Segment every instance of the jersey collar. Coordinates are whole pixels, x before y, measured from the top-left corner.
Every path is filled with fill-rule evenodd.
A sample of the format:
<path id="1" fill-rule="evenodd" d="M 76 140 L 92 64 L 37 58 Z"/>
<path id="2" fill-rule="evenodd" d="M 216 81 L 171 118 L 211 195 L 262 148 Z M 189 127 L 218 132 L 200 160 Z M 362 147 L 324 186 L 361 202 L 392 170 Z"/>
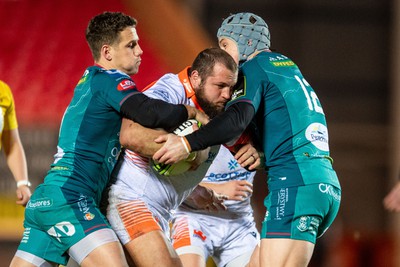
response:
<path id="1" fill-rule="evenodd" d="M 185 69 L 178 73 L 178 77 L 184 88 L 186 93 L 187 98 L 192 100 L 195 105 L 196 108 L 200 110 L 202 110 L 202 109 L 198 103 L 195 93 L 195 91 L 190 81 L 188 73 L 190 68 L 190 66 L 189 66 L 185 68 Z"/>

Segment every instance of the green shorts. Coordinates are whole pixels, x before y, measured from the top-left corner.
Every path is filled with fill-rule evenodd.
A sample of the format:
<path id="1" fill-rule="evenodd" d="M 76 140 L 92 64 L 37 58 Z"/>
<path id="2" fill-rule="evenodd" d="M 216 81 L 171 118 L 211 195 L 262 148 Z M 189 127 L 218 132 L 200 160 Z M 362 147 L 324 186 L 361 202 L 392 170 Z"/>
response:
<path id="1" fill-rule="evenodd" d="M 277 190 L 271 191 L 265 199 L 264 204 L 267 210 L 265 218 L 262 224 L 261 238 L 285 238 L 290 239 L 303 240 L 315 243 L 317 238 L 321 236 L 330 226 L 334 220 L 338 212 L 341 198 L 341 190 L 332 185 L 322 183 L 296 187 L 282 188 Z"/>
<path id="2" fill-rule="evenodd" d="M 93 198 L 76 192 L 63 192 L 61 187 L 50 185 L 40 185 L 35 191 L 26 207 L 24 225 L 25 229 L 18 250 L 27 252 L 49 261 L 61 264 L 66 265 L 69 257 L 67 253 L 70 247 L 88 235 L 98 230 L 106 228 L 110 228 L 109 224 L 98 208 Z"/>

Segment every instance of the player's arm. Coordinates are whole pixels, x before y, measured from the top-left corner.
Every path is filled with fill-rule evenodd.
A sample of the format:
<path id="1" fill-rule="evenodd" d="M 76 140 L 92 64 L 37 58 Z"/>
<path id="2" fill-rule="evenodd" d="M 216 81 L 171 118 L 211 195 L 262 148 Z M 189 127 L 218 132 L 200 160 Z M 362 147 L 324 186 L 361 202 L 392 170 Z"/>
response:
<path id="1" fill-rule="evenodd" d="M 186 137 L 191 151 L 196 151 L 204 148 L 210 146 L 227 143 L 241 135 L 245 130 L 251 121 L 255 114 L 255 111 L 253 105 L 247 102 L 237 102 L 228 107 L 226 111 L 215 117 L 214 119 L 197 131 L 187 136 Z"/>
<path id="2" fill-rule="evenodd" d="M 251 195 L 253 191 L 253 185 L 249 182 L 245 180 L 232 180 L 227 182 L 215 183 L 203 182 L 199 184 L 201 185 L 210 189 L 211 189 L 217 193 L 220 194 L 228 196 L 229 201 L 230 200 L 234 200 L 241 201 L 245 199 Z"/>
<path id="3" fill-rule="evenodd" d="M 257 169 L 261 169 L 265 168 L 265 157 L 263 152 L 258 150 L 252 143 L 244 143 L 246 144 L 241 144 L 239 149 L 235 152 L 234 156 L 237 161 L 241 166 L 241 167 L 245 168 L 250 171 L 253 171 Z"/>
<path id="4" fill-rule="evenodd" d="M 388 210 L 394 212 L 400 212 L 400 181 L 397 182 L 397 183 L 387 195 L 384 199 L 384 207 Z"/>
<path id="5" fill-rule="evenodd" d="M 146 157 L 151 157 L 157 150 L 161 148 L 162 145 L 153 141 L 159 136 L 168 133 L 162 129 L 155 129 L 147 128 L 129 119 L 123 118 L 122 121 L 120 135 L 120 142 L 122 146 L 139 154 Z"/>
<path id="6" fill-rule="evenodd" d="M 199 184 L 185 200 L 185 204 L 190 206 L 192 208 L 199 209 L 203 209 L 211 211 L 225 210 L 227 209 L 223 202 L 228 199 L 228 196 L 221 194 L 219 194 L 213 190 L 207 187 L 203 186 Z"/>
<path id="7" fill-rule="evenodd" d="M 122 121 L 120 133 L 120 142 L 122 146 L 143 156 L 148 157 L 152 157 L 154 153 L 160 149 L 163 144 L 154 142 L 154 141 L 158 136 L 168 133 L 162 129 L 155 129 L 147 128 L 129 119 L 123 118 Z M 194 170 L 208 158 L 209 148 L 203 150 L 195 152 L 195 153 L 190 160 L 192 165 L 191 170 Z M 198 129 L 196 126 L 196 130 Z"/>
<path id="8" fill-rule="evenodd" d="M 31 195 L 31 192 L 29 188 L 27 165 L 25 154 L 19 135 L 18 128 L 10 130 L 3 130 L 1 141 L 3 146 L 7 164 L 17 183 L 17 188 L 16 192 L 17 196 L 17 202 L 15 203 L 25 206 L 29 200 Z"/>
<path id="9" fill-rule="evenodd" d="M 249 124 L 254 116 L 255 112 L 254 108 L 251 103 L 243 102 L 236 102 L 227 108 L 227 110 L 214 118 L 206 125 L 202 127 L 197 131 L 184 137 L 179 137 L 169 134 L 158 137 L 155 141 L 160 143 L 165 142 L 164 146 L 154 154 L 153 159 L 159 162 L 169 164 L 177 162 L 187 157 L 191 151 L 197 151 L 213 145 L 224 144 L 236 138 L 242 134 Z"/>
<path id="10" fill-rule="evenodd" d="M 130 119 L 148 128 L 161 128 L 169 130 L 174 129 L 188 119 L 193 118 L 204 124 L 208 122 L 208 117 L 202 112 L 191 106 L 179 104 L 177 105 L 168 103 L 164 101 L 150 98 L 141 93 L 134 93 L 127 98 L 122 104 L 120 109 L 123 117 Z"/>

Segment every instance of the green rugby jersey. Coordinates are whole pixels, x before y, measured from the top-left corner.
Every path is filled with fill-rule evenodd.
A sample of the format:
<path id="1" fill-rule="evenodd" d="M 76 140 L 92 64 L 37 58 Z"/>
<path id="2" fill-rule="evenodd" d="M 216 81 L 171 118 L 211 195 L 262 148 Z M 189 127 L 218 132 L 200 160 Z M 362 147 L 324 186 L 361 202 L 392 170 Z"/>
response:
<path id="1" fill-rule="evenodd" d="M 265 163 L 268 173 L 270 189 L 303 185 L 324 182 L 340 187 L 336 174 L 332 167 L 332 163 L 329 156 L 328 133 L 325 117 L 321 104 L 316 94 L 310 85 L 304 78 L 296 64 L 287 57 L 278 53 L 262 52 L 252 59 L 242 64 L 240 70 L 239 85 L 234 92 L 231 100 L 227 106 L 239 101 L 250 102 L 256 110 L 255 122 L 259 129 L 260 142 L 264 151 L 266 159 Z"/>
<path id="2" fill-rule="evenodd" d="M 87 69 L 75 88 L 73 97 L 64 114 L 60 128 L 57 150 L 53 164 L 45 179 L 45 184 L 57 185 L 70 192 L 92 196 L 98 201 L 104 188 L 109 181 L 109 177 L 120 151 L 119 134 L 121 123 L 120 107 L 125 99 L 131 94 L 137 92 L 135 84 L 128 75 L 116 70 L 105 70 L 97 66 L 92 66 Z M 71 199 L 77 196 L 72 194 Z"/>

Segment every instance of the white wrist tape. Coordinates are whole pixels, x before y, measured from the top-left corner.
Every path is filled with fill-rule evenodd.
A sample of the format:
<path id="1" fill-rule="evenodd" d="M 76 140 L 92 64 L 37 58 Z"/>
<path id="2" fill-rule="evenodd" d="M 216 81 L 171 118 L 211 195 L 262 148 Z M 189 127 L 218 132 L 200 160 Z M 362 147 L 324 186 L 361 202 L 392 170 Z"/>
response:
<path id="1" fill-rule="evenodd" d="M 181 137 L 181 140 L 187 153 L 190 154 L 190 151 L 187 144 L 186 145 L 186 140 L 185 142 L 184 137 Z"/>
<path id="2" fill-rule="evenodd" d="M 22 181 L 18 181 L 17 184 L 17 188 L 21 186 L 29 186 L 27 187 L 31 186 L 31 183 L 27 180 L 20 180 Z"/>

